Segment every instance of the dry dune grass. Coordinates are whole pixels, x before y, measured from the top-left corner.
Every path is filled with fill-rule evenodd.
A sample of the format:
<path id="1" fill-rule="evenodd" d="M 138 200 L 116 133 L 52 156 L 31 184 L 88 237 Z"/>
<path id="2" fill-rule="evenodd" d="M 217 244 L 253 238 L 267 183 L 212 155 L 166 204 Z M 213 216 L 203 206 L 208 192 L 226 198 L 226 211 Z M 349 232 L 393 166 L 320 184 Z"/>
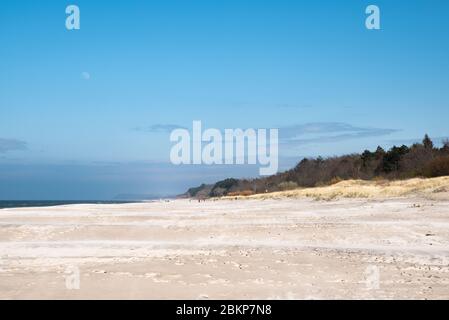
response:
<path id="1" fill-rule="evenodd" d="M 292 198 L 309 197 L 318 200 L 331 200 L 341 198 L 378 198 L 401 197 L 411 195 L 417 195 L 429 197 L 433 197 L 437 194 L 442 195 L 449 200 L 449 177 L 440 177 L 438 178 L 417 178 L 406 180 L 399 180 L 395 181 L 381 180 L 370 181 L 358 180 L 347 180 L 328 186 L 309 188 L 301 188 L 293 190 L 277 192 L 266 194 L 259 194 L 246 197 L 238 197 L 236 198 L 259 199 Z"/>

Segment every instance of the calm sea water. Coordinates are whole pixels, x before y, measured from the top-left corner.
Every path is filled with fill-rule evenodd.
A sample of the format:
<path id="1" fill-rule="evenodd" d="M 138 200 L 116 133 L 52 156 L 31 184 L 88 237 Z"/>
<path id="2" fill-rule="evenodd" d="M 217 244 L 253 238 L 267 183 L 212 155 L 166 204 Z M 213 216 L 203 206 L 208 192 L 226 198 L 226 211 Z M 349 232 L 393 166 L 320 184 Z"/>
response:
<path id="1" fill-rule="evenodd" d="M 0 200 L 0 209 L 5 208 L 29 207 L 38 207 L 53 206 L 73 204 L 112 204 L 133 203 L 140 201 L 69 201 L 52 201 L 36 200 L 28 201 L 16 200 L 12 201 L 6 200 Z"/>

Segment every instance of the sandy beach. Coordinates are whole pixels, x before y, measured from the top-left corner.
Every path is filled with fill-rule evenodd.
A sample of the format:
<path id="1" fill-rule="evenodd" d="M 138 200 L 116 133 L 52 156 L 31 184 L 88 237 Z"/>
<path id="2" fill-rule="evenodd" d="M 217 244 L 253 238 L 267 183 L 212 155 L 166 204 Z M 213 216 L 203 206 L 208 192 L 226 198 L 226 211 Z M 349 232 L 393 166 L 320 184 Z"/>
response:
<path id="1" fill-rule="evenodd" d="M 389 299 L 393 298 L 449 299 L 449 200 L 409 196 L 389 199 L 340 199 L 329 201 L 320 201 L 306 198 L 288 199 L 211 200 L 204 202 L 178 200 L 167 202 L 103 205 L 69 205 L 53 207 L 4 209 L 0 211 L 0 299 L 9 299 L 286 299 Z"/>

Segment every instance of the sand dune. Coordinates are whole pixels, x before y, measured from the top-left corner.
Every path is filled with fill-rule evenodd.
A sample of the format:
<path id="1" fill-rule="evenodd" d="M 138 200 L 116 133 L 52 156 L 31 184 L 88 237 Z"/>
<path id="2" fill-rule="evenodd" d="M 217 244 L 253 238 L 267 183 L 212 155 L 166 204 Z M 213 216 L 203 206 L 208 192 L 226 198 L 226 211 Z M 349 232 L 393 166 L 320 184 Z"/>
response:
<path id="1" fill-rule="evenodd" d="M 353 196 L 354 182 L 346 182 L 324 189 L 291 191 L 279 196 L 265 195 L 237 201 L 225 200 L 200 202 L 183 200 L 167 202 L 103 205 L 69 205 L 45 208 L 0 209 L 0 299 L 42 298 L 47 299 L 116 298 L 133 299 L 252 299 L 305 299 L 338 298 L 351 299 L 392 298 L 449 299 L 449 199 L 443 189 L 448 178 L 429 181 L 414 180 L 375 186 L 372 182 L 360 187 L 358 193 L 368 197 L 322 201 L 296 196 L 305 192 L 321 192 L 327 196 L 336 193 Z M 79 275 L 79 287 L 71 285 Z M 386 197 L 392 194 L 403 196 L 398 198 Z"/>
<path id="2" fill-rule="evenodd" d="M 341 198 L 382 198 L 408 196 L 414 196 L 419 195 L 427 198 L 440 199 L 449 198 L 449 177 L 441 177 L 437 178 L 417 178 L 405 180 L 397 180 L 393 181 L 385 180 L 368 181 L 360 180 L 345 180 L 330 186 L 317 187 L 313 188 L 300 188 L 294 190 L 253 195 L 248 197 L 238 197 L 236 198 L 270 199 L 290 197 L 310 197 L 319 200 L 329 200 Z"/>

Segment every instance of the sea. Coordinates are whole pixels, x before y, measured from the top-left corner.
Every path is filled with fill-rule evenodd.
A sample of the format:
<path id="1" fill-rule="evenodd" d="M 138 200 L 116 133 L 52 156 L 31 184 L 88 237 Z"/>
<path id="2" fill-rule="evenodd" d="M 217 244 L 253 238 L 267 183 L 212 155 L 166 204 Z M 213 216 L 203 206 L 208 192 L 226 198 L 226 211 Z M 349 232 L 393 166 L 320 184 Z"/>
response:
<path id="1" fill-rule="evenodd" d="M 75 201 L 69 200 L 65 201 L 61 200 L 0 200 L 0 209 L 9 208 L 33 207 L 38 207 L 57 206 L 61 205 L 80 204 L 116 204 L 135 203 L 141 201 Z"/>

